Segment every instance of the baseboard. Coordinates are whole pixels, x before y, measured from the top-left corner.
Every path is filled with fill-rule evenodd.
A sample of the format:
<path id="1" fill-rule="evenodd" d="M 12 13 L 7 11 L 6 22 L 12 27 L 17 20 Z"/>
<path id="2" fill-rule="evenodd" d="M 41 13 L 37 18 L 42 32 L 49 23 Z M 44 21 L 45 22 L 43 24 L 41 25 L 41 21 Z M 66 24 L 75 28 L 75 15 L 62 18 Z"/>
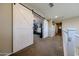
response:
<path id="1" fill-rule="evenodd" d="M 33 45 L 35 43 L 33 43 L 29 45 L 28 46 L 23 48 L 18 51 L 7 54 L 7 56 L 9 56 L 20 51 L 22 51 L 22 50 L 27 48 Z"/>
<path id="2" fill-rule="evenodd" d="M 8 56 L 13 53 L 0 53 L 0 56 Z"/>

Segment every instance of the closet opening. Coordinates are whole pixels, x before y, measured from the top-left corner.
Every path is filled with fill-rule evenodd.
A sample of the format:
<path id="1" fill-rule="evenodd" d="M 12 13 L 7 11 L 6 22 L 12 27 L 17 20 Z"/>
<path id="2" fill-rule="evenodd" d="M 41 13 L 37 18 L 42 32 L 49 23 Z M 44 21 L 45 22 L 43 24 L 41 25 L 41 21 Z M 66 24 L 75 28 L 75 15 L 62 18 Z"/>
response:
<path id="1" fill-rule="evenodd" d="M 33 24 L 33 31 L 34 43 L 37 42 L 42 39 L 43 35 L 43 18 L 36 14 L 37 13 L 32 12 L 34 17 Z"/>

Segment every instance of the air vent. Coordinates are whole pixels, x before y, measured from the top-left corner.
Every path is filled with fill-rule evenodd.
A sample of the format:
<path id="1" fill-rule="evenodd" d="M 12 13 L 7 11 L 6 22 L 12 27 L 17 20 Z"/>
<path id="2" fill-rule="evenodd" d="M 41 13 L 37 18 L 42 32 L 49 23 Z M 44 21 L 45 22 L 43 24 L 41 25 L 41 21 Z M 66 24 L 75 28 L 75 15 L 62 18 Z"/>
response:
<path id="1" fill-rule="evenodd" d="M 49 3 L 49 7 L 53 7 L 55 5 L 53 3 Z"/>

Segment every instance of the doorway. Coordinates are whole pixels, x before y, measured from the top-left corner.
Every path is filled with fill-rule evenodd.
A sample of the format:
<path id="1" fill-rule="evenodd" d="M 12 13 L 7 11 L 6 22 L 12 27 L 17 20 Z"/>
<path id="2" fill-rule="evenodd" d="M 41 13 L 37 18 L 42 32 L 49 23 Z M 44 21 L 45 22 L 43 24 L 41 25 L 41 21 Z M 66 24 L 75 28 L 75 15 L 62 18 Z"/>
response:
<path id="1" fill-rule="evenodd" d="M 34 43 L 36 43 L 40 41 L 42 39 L 43 35 L 43 27 L 42 29 L 43 25 L 43 18 L 34 12 L 32 12 L 34 17 L 33 24 L 33 31 Z"/>
<path id="2" fill-rule="evenodd" d="M 60 23 L 56 23 L 56 27 L 58 27 L 56 29 L 57 31 L 56 35 L 58 35 L 62 36 L 62 22 L 58 22 Z"/>

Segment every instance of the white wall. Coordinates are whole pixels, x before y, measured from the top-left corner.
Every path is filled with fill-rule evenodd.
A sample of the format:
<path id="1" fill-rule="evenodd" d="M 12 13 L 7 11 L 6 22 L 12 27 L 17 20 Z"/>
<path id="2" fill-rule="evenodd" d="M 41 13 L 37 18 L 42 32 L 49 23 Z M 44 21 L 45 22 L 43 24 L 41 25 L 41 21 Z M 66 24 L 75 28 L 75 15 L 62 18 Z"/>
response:
<path id="1" fill-rule="evenodd" d="M 55 34 L 55 25 L 52 24 L 52 20 L 48 20 L 48 35 L 49 37 L 53 37 Z"/>
<path id="2" fill-rule="evenodd" d="M 0 53 L 8 53 L 12 52 L 12 5 L 8 3 L 0 3 Z"/>
<path id="3" fill-rule="evenodd" d="M 32 3 L 23 3 L 23 5 L 24 5 L 35 11 L 37 13 L 40 15 L 44 17 L 45 16 L 45 14 L 44 15 L 42 11 L 39 10 L 40 9 L 35 7 L 35 5 L 34 4 L 36 4 L 36 3 L 33 3 L 33 4 Z M 39 4 L 37 3 L 37 4 Z M 41 7 L 42 7 L 42 6 Z"/>
<path id="4" fill-rule="evenodd" d="M 70 27 L 74 27 L 77 28 L 78 32 L 79 30 L 79 16 L 75 17 L 74 17 L 62 20 L 62 29 L 66 29 Z"/>
<path id="5" fill-rule="evenodd" d="M 31 11 L 27 9 L 21 5 L 19 4 L 17 4 L 13 6 L 13 52 L 19 51 L 20 50 L 32 44 L 33 44 L 33 19 L 34 19 Z"/>

